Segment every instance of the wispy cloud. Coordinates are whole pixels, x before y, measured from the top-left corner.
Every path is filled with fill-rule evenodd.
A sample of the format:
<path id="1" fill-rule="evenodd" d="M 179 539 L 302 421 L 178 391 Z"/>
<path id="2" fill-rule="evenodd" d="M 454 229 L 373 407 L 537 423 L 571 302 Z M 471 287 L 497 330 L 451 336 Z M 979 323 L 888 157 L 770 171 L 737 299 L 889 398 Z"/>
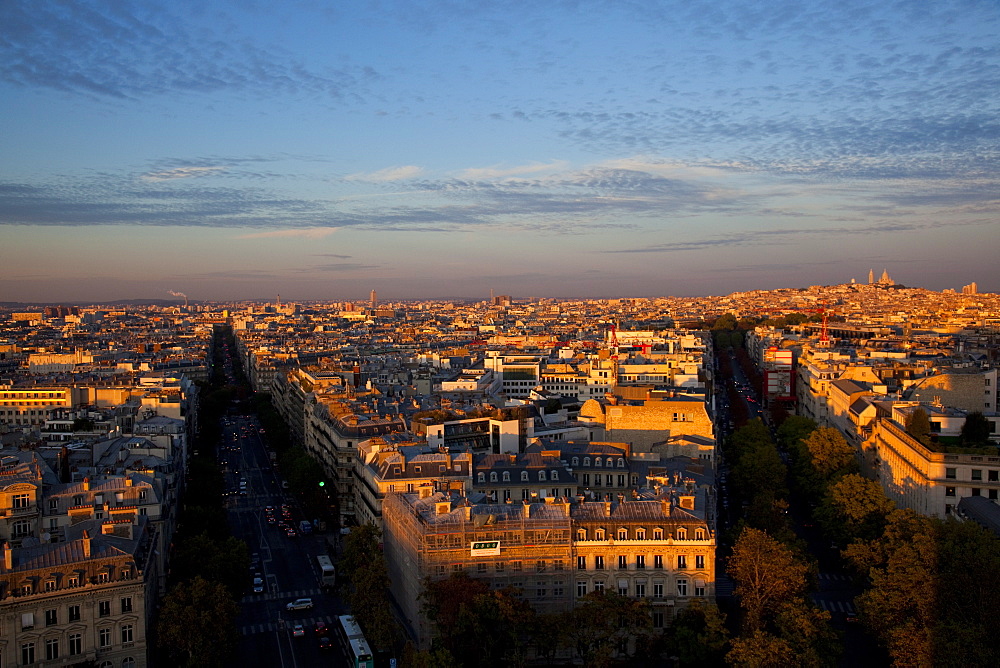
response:
<path id="1" fill-rule="evenodd" d="M 183 167 L 146 173 L 141 176 L 142 179 L 152 181 L 167 181 L 181 179 L 196 178 L 215 175 L 225 172 L 226 168 L 222 166 L 204 166 L 198 167 L 192 166 L 190 167 Z"/>
<path id="2" fill-rule="evenodd" d="M 287 229 L 250 233 L 236 236 L 240 239 L 284 238 L 295 238 L 318 239 L 326 237 L 334 233 L 337 228 L 307 228 L 305 229 Z"/>
<path id="3" fill-rule="evenodd" d="M 479 168 L 468 168 L 460 171 L 456 174 L 457 178 L 475 180 L 484 179 L 500 179 L 510 177 L 558 171 L 567 169 L 570 165 L 565 161 L 555 161 L 547 163 L 534 163 L 518 166 L 504 167 L 498 166 Z"/>
<path id="4" fill-rule="evenodd" d="M 423 169 L 418 166 L 408 165 L 387 168 L 373 172 L 365 173 L 354 173 L 343 178 L 348 181 L 364 181 L 376 183 L 384 183 L 412 179 L 423 173 Z"/>

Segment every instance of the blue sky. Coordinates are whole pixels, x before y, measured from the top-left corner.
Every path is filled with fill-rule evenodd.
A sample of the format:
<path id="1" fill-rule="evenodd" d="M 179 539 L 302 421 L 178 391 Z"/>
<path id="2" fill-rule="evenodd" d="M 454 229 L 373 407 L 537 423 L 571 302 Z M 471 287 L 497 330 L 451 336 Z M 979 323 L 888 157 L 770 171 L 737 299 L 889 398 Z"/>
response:
<path id="1" fill-rule="evenodd" d="M 359 299 L 375 288 L 383 299 L 512 296 L 595 297 L 726 294 L 734 291 L 864 281 L 870 267 L 908 285 L 942 289 L 977 281 L 981 290 L 1000 290 L 996 258 L 1000 220 L 1000 6 L 995 0 L 922 2 L 522 1 L 111 2 L 12 0 L 0 4 L 0 301 L 75 301 L 168 296 L 174 290 L 195 299 Z"/>

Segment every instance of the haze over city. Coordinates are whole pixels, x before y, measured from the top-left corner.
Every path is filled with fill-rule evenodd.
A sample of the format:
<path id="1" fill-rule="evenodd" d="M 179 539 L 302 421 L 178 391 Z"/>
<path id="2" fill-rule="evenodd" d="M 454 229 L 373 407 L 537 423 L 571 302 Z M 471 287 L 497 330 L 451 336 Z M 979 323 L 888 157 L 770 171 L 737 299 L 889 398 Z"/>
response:
<path id="1" fill-rule="evenodd" d="M 994 2 L 569 2 L 454 3 L 14 2 L 0 4 L 0 111 L 5 121 L 0 140 L 0 300 L 67 301 L 168 297 L 171 290 L 201 301 L 271 297 L 291 300 L 364 298 L 372 288 L 387 300 L 513 294 L 547 296 L 698 295 L 848 282 L 886 269 L 899 283 L 941 290 L 977 281 L 981 291 L 997 291 L 996 234 L 1000 219 L 998 3 Z"/>

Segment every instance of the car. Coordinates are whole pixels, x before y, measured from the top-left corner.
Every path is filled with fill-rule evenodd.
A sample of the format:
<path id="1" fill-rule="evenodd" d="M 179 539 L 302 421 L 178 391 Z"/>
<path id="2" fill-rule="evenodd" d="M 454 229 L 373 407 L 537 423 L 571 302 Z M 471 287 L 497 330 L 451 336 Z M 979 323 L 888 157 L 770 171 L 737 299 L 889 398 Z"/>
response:
<path id="1" fill-rule="evenodd" d="M 312 598 L 300 598 L 286 604 L 286 610 L 288 611 L 310 609 L 314 606 Z"/>
<path id="2" fill-rule="evenodd" d="M 298 535 L 295 529 L 291 527 L 287 527 L 285 530 L 286 536 L 292 538 L 290 537 L 295 537 Z"/>
<path id="3" fill-rule="evenodd" d="M 292 631 L 292 637 L 302 637 L 306 634 L 302 624 L 294 624 Z"/>
<path id="4" fill-rule="evenodd" d="M 331 639 L 327 636 L 321 636 L 318 641 L 319 649 L 332 649 L 333 645 Z"/>
<path id="5" fill-rule="evenodd" d="M 314 628 L 316 636 L 324 636 L 328 635 L 329 630 L 327 624 L 322 621 L 317 621 Z"/>
<path id="6" fill-rule="evenodd" d="M 848 612 L 845 616 L 845 622 L 849 624 L 854 624 L 858 622 L 858 618 L 857 613 L 852 612 Z"/>
<path id="7" fill-rule="evenodd" d="M 262 593 L 264 590 L 264 586 L 263 579 L 259 577 L 255 577 L 253 581 L 253 593 Z"/>

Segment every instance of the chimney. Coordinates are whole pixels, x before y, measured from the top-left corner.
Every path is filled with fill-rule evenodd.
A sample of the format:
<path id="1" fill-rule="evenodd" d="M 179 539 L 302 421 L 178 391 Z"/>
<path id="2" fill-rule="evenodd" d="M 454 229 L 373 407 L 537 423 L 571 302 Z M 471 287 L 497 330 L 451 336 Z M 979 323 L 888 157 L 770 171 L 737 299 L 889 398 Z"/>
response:
<path id="1" fill-rule="evenodd" d="M 83 545 L 83 549 L 84 557 L 89 559 L 91 556 L 91 539 L 87 530 L 84 530 L 82 535 Z"/>
<path id="2" fill-rule="evenodd" d="M 525 519 L 529 519 L 531 514 L 531 502 L 526 498 L 523 502 L 523 510 Z"/>
<path id="3" fill-rule="evenodd" d="M 665 496 L 661 501 L 662 509 L 665 516 L 670 517 L 672 510 L 672 504 L 671 500 L 669 496 Z"/>
<path id="4" fill-rule="evenodd" d="M 611 505 L 612 505 L 610 501 L 605 501 L 604 503 L 603 501 L 604 511 L 604 516 L 609 517 L 610 517 L 611 511 Z"/>
<path id="5" fill-rule="evenodd" d="M 13 571 L 13 558 L 12 549 L 10 546 L 9 542 L 4 542 L 2 548 L 3 568 L 5 573 Z"/>
<path id="6" fill-rule="evenodd" d="M 678 498 L 679 506 L 684 509 L 690 510 L 694 510 L 695 504 L 695 495 L 679 495 Z"/>
<path id="7" fill-rule="evenodd" d="M 89 477 L 85 477 L 82 482 L 82 486 L 84 491 L 89 491 L 90 489 L 90 482 Z"/>

